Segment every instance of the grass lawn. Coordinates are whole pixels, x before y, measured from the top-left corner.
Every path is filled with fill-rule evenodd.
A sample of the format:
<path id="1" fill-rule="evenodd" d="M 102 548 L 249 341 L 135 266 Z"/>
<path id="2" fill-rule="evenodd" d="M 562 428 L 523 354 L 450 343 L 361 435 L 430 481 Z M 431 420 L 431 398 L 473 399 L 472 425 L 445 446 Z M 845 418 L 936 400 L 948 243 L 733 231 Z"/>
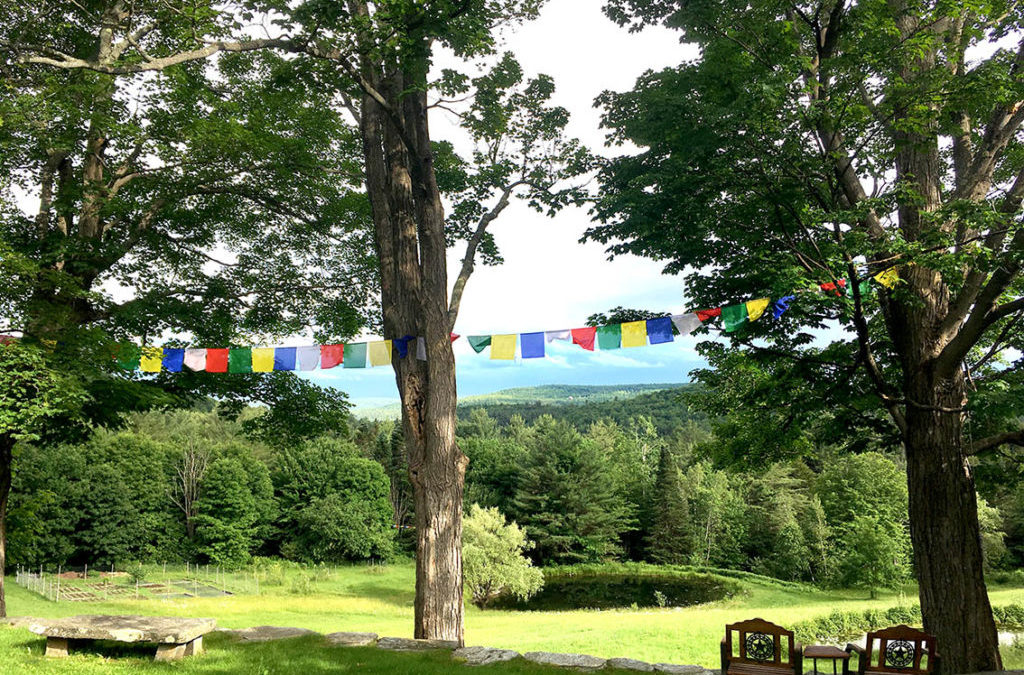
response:
<path id="1" fill-rule="evenodd" d="M 838 610 L 847 611 L 889 607 L 916 601 L 912 588 L 904 594 L 889 593 L 872 600 L 860 591 L 822 591 L 811 588 L 785 588 L 744 580 L 744 593 L 723 602 L 678 609 L 548 612 L 481 611 L 468 606 L 466 616 L 466 644 L 510 648 L 521 652 L 537 650 L 586 653 L 608 658 L 622 656 L 650 661 L 715 666 L 718 661 L 718 646 L 726 623 L 756 616 L 785 625 Z M 262 595 L 162 600 L 129 598 L 98 603 L 51 602 L 8 581 L 8 614 L 52 617 L 86 613 L 157 614 L 216 618 L 220 626 L 236 628 L 260 625 L 298 626 L 325 633 L 337 631 L 371 631 L 383 635 L 412 637 L 414 570 L 411 564 L 382 567 L 345 567 L 331 573 L 306 594 L 292 593 L 284 587 L 262 587 Z M 1024 588 L 994 587 L 989 594 L 994 605 L 1024 604 Z M 23 631 L 4 631 L 4 639 L 41 649 L 42 641 Z M 231 656 L 218 656 L 212 648 L 209 660 L 242 658 L 233 652 L 248 653 L 249 645 L 226 650 Z M 267 647 L 265 651 L 255 650 L 247 659 L 275 659 L 275 647 Z M 1024 665 L 1016 650 L 1006 650 L 1006 667 Z M 226 665 L 195 672 L 259 672 L 243 666 L 233 671 Z M 337 657 L 311 654 L 302 657 L 334 664 Z M 19 672 L 4 668 L 9 649 L 0 652 L 0 672 Z M 308 672 L 323 672 L 314 665 Z M 347 672 L 340 665 L 335 672 Z"/>

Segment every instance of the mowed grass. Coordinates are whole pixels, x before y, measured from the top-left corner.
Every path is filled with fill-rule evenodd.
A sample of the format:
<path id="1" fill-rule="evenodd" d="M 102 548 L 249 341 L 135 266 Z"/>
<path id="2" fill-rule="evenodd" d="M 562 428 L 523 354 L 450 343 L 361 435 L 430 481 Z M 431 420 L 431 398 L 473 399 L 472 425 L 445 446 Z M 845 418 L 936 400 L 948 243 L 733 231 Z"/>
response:
<path id="1" fill-rule="evenodd" d="M 808 587 L 791 588 L 743 580 L 743 593 L 728 600 L 689 608 L 597 611 L 541 612 L 481 611 L 469 605 L 466 614 L 466 643 L 526 651 L 580 652 L 603 657 L 630 657 L 648 661 L 716 666 L 724 624 L 756 616 L 784 625 L 837 611 L 858 611 L 916 602 L 916 593 L 909 587 L 902 593 L 882 593 L 873 600 L 863 591 L 824 591 Z M 52 617 L 88 613 L 121 614 L 156 614 L 215 618 L 220 626 L 237 628 L 260 625 L 297 626 L 325 633 L 337 631 L 371 631 L 382 635 L 412 637 L 414 570 L 410 563 L 385 567 L 345 567 L 334 571 L 308 594 L 289 593 L 286 587 L 264 587 L 262 595 L 166 600 L 128 599 L 98 603 L 50 602 L 8 581 L 8 614 Z M 994 587 L 989 594 L 994 605 L 1024 604 L 1024 588 Z M 22 642 L 33 642 L 24 631 L 20 631 Z M 224 670 L 211 672 L 249 672 Z"/>

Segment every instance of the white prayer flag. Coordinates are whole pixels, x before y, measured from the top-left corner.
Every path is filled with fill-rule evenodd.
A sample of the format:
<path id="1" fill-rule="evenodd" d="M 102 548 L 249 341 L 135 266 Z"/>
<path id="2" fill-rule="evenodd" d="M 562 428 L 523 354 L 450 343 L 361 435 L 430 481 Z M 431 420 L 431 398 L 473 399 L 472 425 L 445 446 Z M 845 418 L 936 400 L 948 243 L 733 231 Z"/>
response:
<path id="1" fill-rule="evenodd" d="M 423 337 L 418 337 L 417 340 L 416 351 L 416 355 L 417 359 L 425 361 L 427 360 L 425 340 Z"/>
<path id="2" fill-rule="evenodd" d="M 571 329 L 565 329 L 545 332 L 545 340 L 547 343 L 551 343 L 557 340 L 571 342 Z"/>
<path id="3" fill-rule="evenodd" d="M 186 349 L 184 355 L 184 365 L 194 371 L 204 371 L 206 368 L 206 349 Z"/>
<path id="4" fill-rule="evenodd" d="M 296 357 L 298 369 L 304 371 L 315 370 L 320 364 L 321 355 L 319 346 L 304 346 L 296 348 Z"/>
<path id="5" fill-rule="evenodd" d="M 701 326 L 702 322 L 696 313 L 688 313 L 686 314 L 672 315 L 671 319 L 682 337 L 688 335 Z"/>

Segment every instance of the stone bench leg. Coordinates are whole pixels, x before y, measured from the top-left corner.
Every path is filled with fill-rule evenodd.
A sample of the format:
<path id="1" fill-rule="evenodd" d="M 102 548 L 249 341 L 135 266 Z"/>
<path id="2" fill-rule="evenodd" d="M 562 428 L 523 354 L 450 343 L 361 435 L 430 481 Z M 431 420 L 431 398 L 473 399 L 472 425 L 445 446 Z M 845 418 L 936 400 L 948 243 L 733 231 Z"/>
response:
<path id="1" fill-rule="evenodd" d="M 203 653 L 203 637 L 199 636 L 190 642 L 186 643 L 185 648 L 185 656 L 191 656 L 198 655 Z"/>
<path id="2" fill-rule="evenodd" d="M 185 656 L 186 644 L 158 644 L 154 661 L 169 661 L 180 660 Z"/>
<path id="3" fill-rule="evenodd" d="M 70 642 L 67 638 L 47 637 L 45 655 L 48 657 L 66 657 L 69 655 L 70 647 Z"/>

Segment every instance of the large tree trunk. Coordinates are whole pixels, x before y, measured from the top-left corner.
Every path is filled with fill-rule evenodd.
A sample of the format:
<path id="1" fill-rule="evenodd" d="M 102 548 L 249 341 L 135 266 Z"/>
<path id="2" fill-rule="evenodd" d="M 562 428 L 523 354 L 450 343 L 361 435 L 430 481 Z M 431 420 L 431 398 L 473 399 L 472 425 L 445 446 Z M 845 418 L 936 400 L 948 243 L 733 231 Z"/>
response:
<path id="1" fill-rule="evenodd" d="M 0 436 L 0 618 L 7 616 L 6 607 L 5 583 L 6 561 L 6 520 L 8 501 L 12 479 L 13 439 L 6 436 Z"/>
<path id="2" fill-rule="evenodd" d="M 911 532 L 925 630 L 936 636 L 944 673 L 969 673 L 1002 669 L 996 629 L 984 581 L 982 553 L 974 479 L 962 443 L 962 405 L 966 399 L 962 374 L 951 381 L 931 383 L 925 374 L 911 379 L 909 388 L 914 405 L 908 405 L 905 443 L 907 462 Z"/>

